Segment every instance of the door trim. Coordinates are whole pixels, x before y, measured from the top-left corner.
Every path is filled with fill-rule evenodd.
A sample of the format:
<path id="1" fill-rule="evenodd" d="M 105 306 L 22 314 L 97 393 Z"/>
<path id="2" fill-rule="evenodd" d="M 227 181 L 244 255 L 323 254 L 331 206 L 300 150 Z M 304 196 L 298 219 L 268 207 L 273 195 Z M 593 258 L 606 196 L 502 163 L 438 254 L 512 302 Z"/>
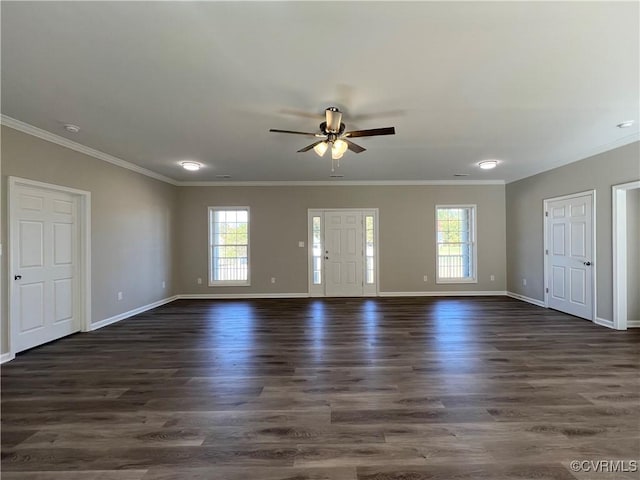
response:
<path id="1" fill-rule="evenodd" d="M 545 199 L 543 201 L 543 250 L 542 252 L 544 260 L 543 271 L 543 281 L 544 303 L 546 308 L 549 308 L 549 273 L 550 269 L 549 264 L 549 256 L 544 252 L 549 248 L 548 241 L 548 218 L 546 215 L 549 203 L 561 200 L 566 200 L 587 195 L 591 195 L 592 226 L 591 230 L 592 242 L 592 267 L 591 272 L 592 294 L 592 319 L 587 319 L 595 323 L 597 318 L 597 268 L 596 221 L 596 189 Z"/>
<path id="2" fill-rule="evenodd" d="M 640 189 L 640 180 L 612 186 L 612 242 L 613 264 L 613 328 L 620 330 L 625 330 L 628 328 L 627 294 L 628 289 L 627 282 L 627 224 L 626 220 L 627 214 L 627 192 L 630 190 Z"/>
<path id="3" fill-rule="evenodd" d="M 78 263 L 77 275 L 78 275 L 76 303 L 80 330 L 86 332 L 91 330 L 91 192 L 32 180 L 23 178 L 10 176 L 8 180 L 8 217 L 7 231 L 8 253 L 8 291 L 8 327 L 7 338 L 10 355 L 15 355 L 13 335 L 14 331 L 13 324 L 12 300 L 14 292 L 13 279 L 14 274 L 13 261 L 16 254 L 16 248 L 12 240 L 12 224 L 17 214 L 15 210 L 17 202 L 16 195 L 18 187 L 26 187 L 71 194 L 78 199 L 78 230 L 79 234 Z"/>
<path id="4" fill-rule="evenodd" d="M 375 268 L 375 292 L 371 288 L 367 293 L 367 285 L 364 284 L 366 276 L 366 256 L 363 249 L 363 292 L 362 297 L 373 297 L 380 296 L 380 273 L 379 252 L 380 248 L 379 239 L 379 233 L 380 229 L 379 220 L 379 208 L 308 208 L 307 213 L 307 261 L 308 269 L 307 273 L 308 291 L 308 297 L 326 297 L 324 277 L 324 268 L 323 271 L 323 279 L 320 290 L 318 285 L 313 285 L 313 243 L 312 220 L 313 216 L 321 216 L 322 220 L 322 244 L 324 249 L 324 214 L 327 212 L 361 212 L 364 220 L 365 215 L 373 215 L 375 228 L 374 232 L 375 238 L 374 262 Z M 366 232 L 363 224 L 363 243 L 365 238 Z"/>

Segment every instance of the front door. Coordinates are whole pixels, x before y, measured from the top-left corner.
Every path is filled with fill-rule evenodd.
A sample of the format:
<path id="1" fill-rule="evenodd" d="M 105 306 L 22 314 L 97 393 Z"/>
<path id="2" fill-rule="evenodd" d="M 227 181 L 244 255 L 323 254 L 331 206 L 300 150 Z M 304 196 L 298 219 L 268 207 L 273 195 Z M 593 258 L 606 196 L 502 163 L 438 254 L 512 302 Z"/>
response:
<path id="1" fill-rule="evenodd" d="M 593 252 L 592 193 L 579 196 L 549 201 L 547 205 L 547 251 L 549 268 L 547 273 L 548 307 L 593 321 Z"/>
<path id="2" fill-rule="evenodd" d="M 68 193 L 27 186 L 17 186 L 12 199 L 12 217 L 10 227 L 12 254 L 11 322 L 13 349 L 16 353 L 70 334 L 80 330 L 77 308 L 78 228 L 78 198 Z"/>
<path id="3" fill-rule="evenodd" d="M 324 215 L 324 226 L 325 249 L 324 262 L 326 277 L 325 292 L 326 296 L 363 296 L 363 216 L 361 211 L 326 211 Z"/>

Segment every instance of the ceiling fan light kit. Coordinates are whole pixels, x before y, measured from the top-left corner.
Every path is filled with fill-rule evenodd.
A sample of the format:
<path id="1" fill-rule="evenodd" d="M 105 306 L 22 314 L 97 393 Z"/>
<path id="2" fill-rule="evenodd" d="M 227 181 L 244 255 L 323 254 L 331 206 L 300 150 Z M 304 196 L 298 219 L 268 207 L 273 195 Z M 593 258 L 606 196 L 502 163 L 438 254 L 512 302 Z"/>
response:
<path id="1" fill-rule="evenodd" d="M 320 132 L 316 133 L 304 132 L 276 129 L 270 129 L 270 132 L 294 134 L 299 135 L 312 136 L 322 139 L 297 151 L 300 153 L 306 152 L 313 149 L 321 158 L 329 148 L 331 149 L 332 163 L 332 173 L 334 170 L 334 161 L 340 159 L 348 149 L 355 153 L 361 153 L 367 149 L 350 141 L 349 138 L 373 136 L 386 135 L 391 135 L 395 134 L 395 127 L 389 127 L 365 130 L 349 131 L 345 131 L 346 127 L 342 120 L 342 112 L 336 107 L 328 107 L 325 111 L 326 120 L 319 125 Z"/>
<path id="2" fill-rule="evenodd" d="M 328 148 L 328 143 L 323 141 L 322 142 L 318 142 L 313 148 L 317 155 L 321 157 L 324 156 L 325 153 Z"/>

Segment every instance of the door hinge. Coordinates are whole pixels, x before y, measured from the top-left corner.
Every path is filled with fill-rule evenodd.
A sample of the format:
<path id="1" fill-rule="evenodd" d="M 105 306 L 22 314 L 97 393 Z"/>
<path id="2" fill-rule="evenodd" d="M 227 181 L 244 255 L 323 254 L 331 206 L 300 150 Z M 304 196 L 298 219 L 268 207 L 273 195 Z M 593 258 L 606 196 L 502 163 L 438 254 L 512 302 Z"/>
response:
<path id="1" fill-rule="evenodd" d="M 546 293 L 549 293 L 549 288 L 545 288 Z"/>
<path id="2" fill-rule="evenodd" d="M 545 212 L 545 217 L 546 217 L 550 216 L 548 215 L 548 211 Z"/>
<path id="3" fill-rule="evenodd" d="M 549 250 L 547 248 L 545 251 L 546 256 L 547 255 L 549 254 Z"/>

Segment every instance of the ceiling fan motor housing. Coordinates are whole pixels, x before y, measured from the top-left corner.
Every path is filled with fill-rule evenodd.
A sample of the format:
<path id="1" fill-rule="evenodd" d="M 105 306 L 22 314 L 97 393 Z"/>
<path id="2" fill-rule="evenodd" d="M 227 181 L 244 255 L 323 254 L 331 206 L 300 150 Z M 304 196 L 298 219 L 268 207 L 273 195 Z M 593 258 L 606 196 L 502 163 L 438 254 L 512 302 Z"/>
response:
<path id="1" fill-rule="evenodd" d="M 341 122 L 342 114 L 337 107 L 330 107 L 325 110 L 326 116 L 326 130 L 331 133 L 338 133 L 343 124 Z"/>
<path id="2" fill-rule="evenodd" d="M 340 123 L 340 125 L 338 129 L 334 131 L 328 128 L 327 122 L 322 122 L 320 125 L 320 130 L 324 135 L 328 135 L 333 134 L 339 136 L 341 136 L 344 132 L 346 127 L 344 123 Z"/>

